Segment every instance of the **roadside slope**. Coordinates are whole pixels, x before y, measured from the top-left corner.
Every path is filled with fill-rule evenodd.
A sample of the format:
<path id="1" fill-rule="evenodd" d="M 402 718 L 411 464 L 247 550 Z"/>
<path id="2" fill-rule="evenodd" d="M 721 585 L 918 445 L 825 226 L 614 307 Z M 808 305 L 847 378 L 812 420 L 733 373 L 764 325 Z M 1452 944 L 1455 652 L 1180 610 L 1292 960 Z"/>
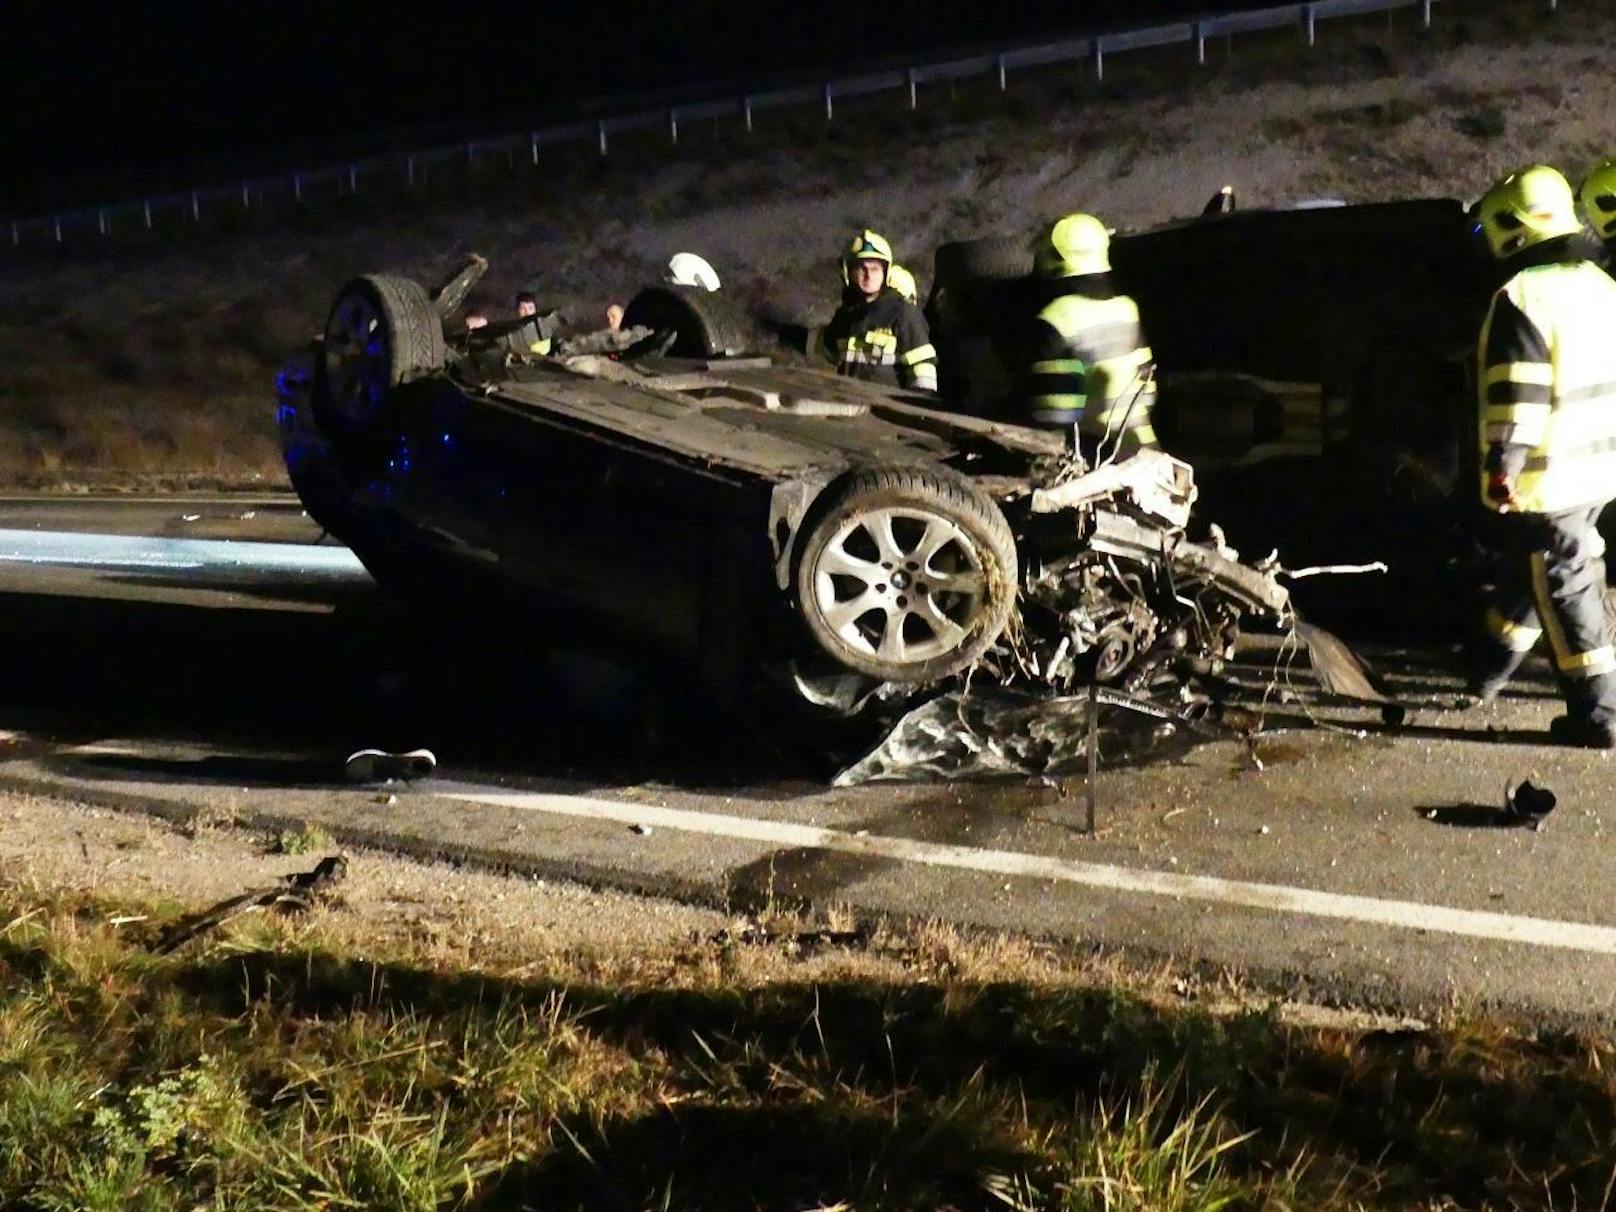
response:
<path id="1" fill-rule="evenodd" d="M 482 184 L 476 192 L 368 215 L 309 212 L 303 230 L 251 232 L 224 240 L 13 266 L 0 273 L 0 352 L 9 370 L 0 383 L 0 481 L 38 484 L 129 475 L 231 481 L 280 478 L 268 403 L 278 361 L 320 324 L 333 289 L 352 273 L 384 267 L 431 279 L 472 248 L 494 260 L 482 297 L 496 311 L 525 286 L 581 322 L 659 273 L 670 252 L 689 247 L 709 257 L 732 290 L 778 314 L 802 317 L 832 304 L 835 250 L 847 230 L 867 223 L 891 234 L 926 286 L 936 244 L 987 232 L 1027 233 L 1045 216 L 1083 206 L 1128 229 L 1195 212 L 1220 185 L 1233 182 L 1245 207 L 1320 197 L 1367 201 L 1418 195 L 1472 196 L 1508 167 L 1540 160 L 1574 172 L 1613 148 L 1616 80 L 1605 70 L 1614 0 L 1593 0 L 1550 16 L 1533 4 L 1443 5 L 1430 35 L 1418 33 L 1412 13 L 1321 26 L 1321 46 L 1307 54 L 1285 39 L 1248 40 L 1210 49 L 1210 65 L 1198 69 L 1163 51 L 1116 58 L 1103 84 L 1053 71 L 1013 80 L 1005 98 L 988 86 L 924 93 L 913 116 L 889 95 L 839 108 L 834 126 L 794 114 L 747 136 L 693 127 L 678 147 L 619 145 L 607 161 L 582 154 Z"/>

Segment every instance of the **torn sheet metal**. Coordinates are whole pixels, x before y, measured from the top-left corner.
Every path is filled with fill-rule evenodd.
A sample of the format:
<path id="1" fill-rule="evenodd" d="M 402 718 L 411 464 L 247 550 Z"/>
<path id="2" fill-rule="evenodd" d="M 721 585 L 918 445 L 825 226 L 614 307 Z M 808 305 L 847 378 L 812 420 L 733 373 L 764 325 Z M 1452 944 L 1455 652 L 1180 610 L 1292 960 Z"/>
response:
<path id="1" fill-rule="evenodd" d="M 874 750 L 836 776 L 835 786 L 851 786 L 874 781 L 913 781 L 1010 776 L 1066 777 L 1083 774 L 1087 766 L 1088 695 L 1039 697 L 997 687 L 946 692 L 903 715 Z M 1218 732 L 1169 707 L 1110 691 L 1101 691 L 1097 732 L 1102 766 L 1175 756 L 1187 750 L 1199 733 Z"/>

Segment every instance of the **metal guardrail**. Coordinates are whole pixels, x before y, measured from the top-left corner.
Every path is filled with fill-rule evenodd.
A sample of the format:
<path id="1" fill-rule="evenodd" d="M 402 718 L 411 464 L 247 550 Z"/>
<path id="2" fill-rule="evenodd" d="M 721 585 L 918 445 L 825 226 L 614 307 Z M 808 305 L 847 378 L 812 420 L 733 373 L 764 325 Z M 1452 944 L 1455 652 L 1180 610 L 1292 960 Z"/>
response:
<path id="1" fill-rule="evenodd" d="M 1000 91 L 1007 91 L 1009 72 L 1070 62 L 1088 63 L 1097 79 L 1103 79 L 1107 55 L 1192 43 L 1197 63 L 1205 63 L 1207 39 L 1290 28 L 1300 32 L 1307 46 L 1314 46 L 1318 21 L 1418 7 L 1423 27 L 1430 28 L 1434 0 L 1313 0 L 1048 43 L 1014 47 L 999 52 L 840 79 L 819 84 L 761 90 L 733 97 L 631 112 L 408 152 L 378 155 L 314 169 L 251 178 L 225 185 L 152 195 L 142 199 L 9 220 L 10 244 L 15 250 L 36 242 L 63 244 L 68 238 L 89 235 L 104 239 L 126 232 L 151 231 L 161 215 L 175 215 L 195 223 L 224 206 L 246 214 L 277 199 L 302 204 L 308 191 L 334 187 L 338 196 L 359 194 L 362 184 L 387 176 L 411 189 L 426 180 L 434 167 L 458 161 L 473 165 L 489 156 L 525 157 L 538 167 L 541 149 L 561 144 L 593 143 L 600 155 L 609 155 L 612 135 L 662 127 L 677 145 L 681 122 L 737 118 L 751 132 L 757 111 L 800 105 L 821 105 L 826 122 L 835 120 L 835 101 L 890 91 L 906 91 L 909 109 L 918 108 L 920 85 L 994 76 Z M 1558 0 L 1546 0 L 1552 11 Z"/>

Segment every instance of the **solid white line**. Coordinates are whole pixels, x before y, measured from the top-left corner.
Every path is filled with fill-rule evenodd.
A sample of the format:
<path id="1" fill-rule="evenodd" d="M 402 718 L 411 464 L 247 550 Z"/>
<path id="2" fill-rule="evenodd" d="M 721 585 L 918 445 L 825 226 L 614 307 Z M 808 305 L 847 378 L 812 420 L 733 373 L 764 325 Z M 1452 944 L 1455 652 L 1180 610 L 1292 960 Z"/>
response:
<path id="1" fill-rule="evenodd" d="M 20 530 L 0 528 L 0 564 L 16 563 L 44 567 L 90 568 L 108 571 L 141 570 L 193 571 L 200 570 L 247 571 L 271 574 L 303 574 L 359 580 L 369 579 L 357 557 L 347 547 L 239 540 L 191 539 L 70 532 Z"/>
<path id="2" fill-rule="evenodd" d="M 1117 891 L 1204 901 L 1401 928 L 1616 956 L 1616 928 L 1584 923 L 1521 916 L 1219 878 L 1134 869 L 1019 852 L 965 847 L 891 836 L 858 835 L 839 830 L 721 814 L 545 793 L 444 791 L 441 798 L 599 820 L 636 824 L 784 846 L 820 849 L 894 859 L 926 865 L 1076 884 Z"/>

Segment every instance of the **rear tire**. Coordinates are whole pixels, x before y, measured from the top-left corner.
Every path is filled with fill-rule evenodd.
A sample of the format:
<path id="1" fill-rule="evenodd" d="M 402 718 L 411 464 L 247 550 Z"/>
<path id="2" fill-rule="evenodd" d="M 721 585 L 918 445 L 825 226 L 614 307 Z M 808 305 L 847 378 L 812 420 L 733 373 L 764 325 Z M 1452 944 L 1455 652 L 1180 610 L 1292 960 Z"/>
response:
<path id="1" fill-rule="evenodd" d="M 645 288 L 635 295 L 625 310 L 623 322 L 624 327 L 646 327 L 658 332 L 673 331 L 676 337 L 666 354 L 673 357 L 709 359 L 742 354 L 754 345 L 750 324 L 734 303 L 717 292 L 710 292 L 702 288 L 668 284 Z"/>
<path id="2" fill-rule="evenodd" d="M 387 393 L 400 385 L 441 371 L 446 359 L 442 320 L 426 291 L 418 282 L 400 276 L 376 274 L 351 279 L 339 292 L 328 317 L 314 398 L 323 425 L 351 433 L 366 430 L 375 421 Z"/>
<path id="3" fill-rule="evenodd" d="M 943 678 L 970 666 L 1000 638 L 1014 608 L 1019 578 L 1014 537 L 999 507 L 970 481 L 933 467 L 869 468 L 851 473 L 832 488 L 801 546 L 796 573 L 797 602 L 809 633 L 817 645 L 844 668 L 884 681 L 919 684 Z"/>

